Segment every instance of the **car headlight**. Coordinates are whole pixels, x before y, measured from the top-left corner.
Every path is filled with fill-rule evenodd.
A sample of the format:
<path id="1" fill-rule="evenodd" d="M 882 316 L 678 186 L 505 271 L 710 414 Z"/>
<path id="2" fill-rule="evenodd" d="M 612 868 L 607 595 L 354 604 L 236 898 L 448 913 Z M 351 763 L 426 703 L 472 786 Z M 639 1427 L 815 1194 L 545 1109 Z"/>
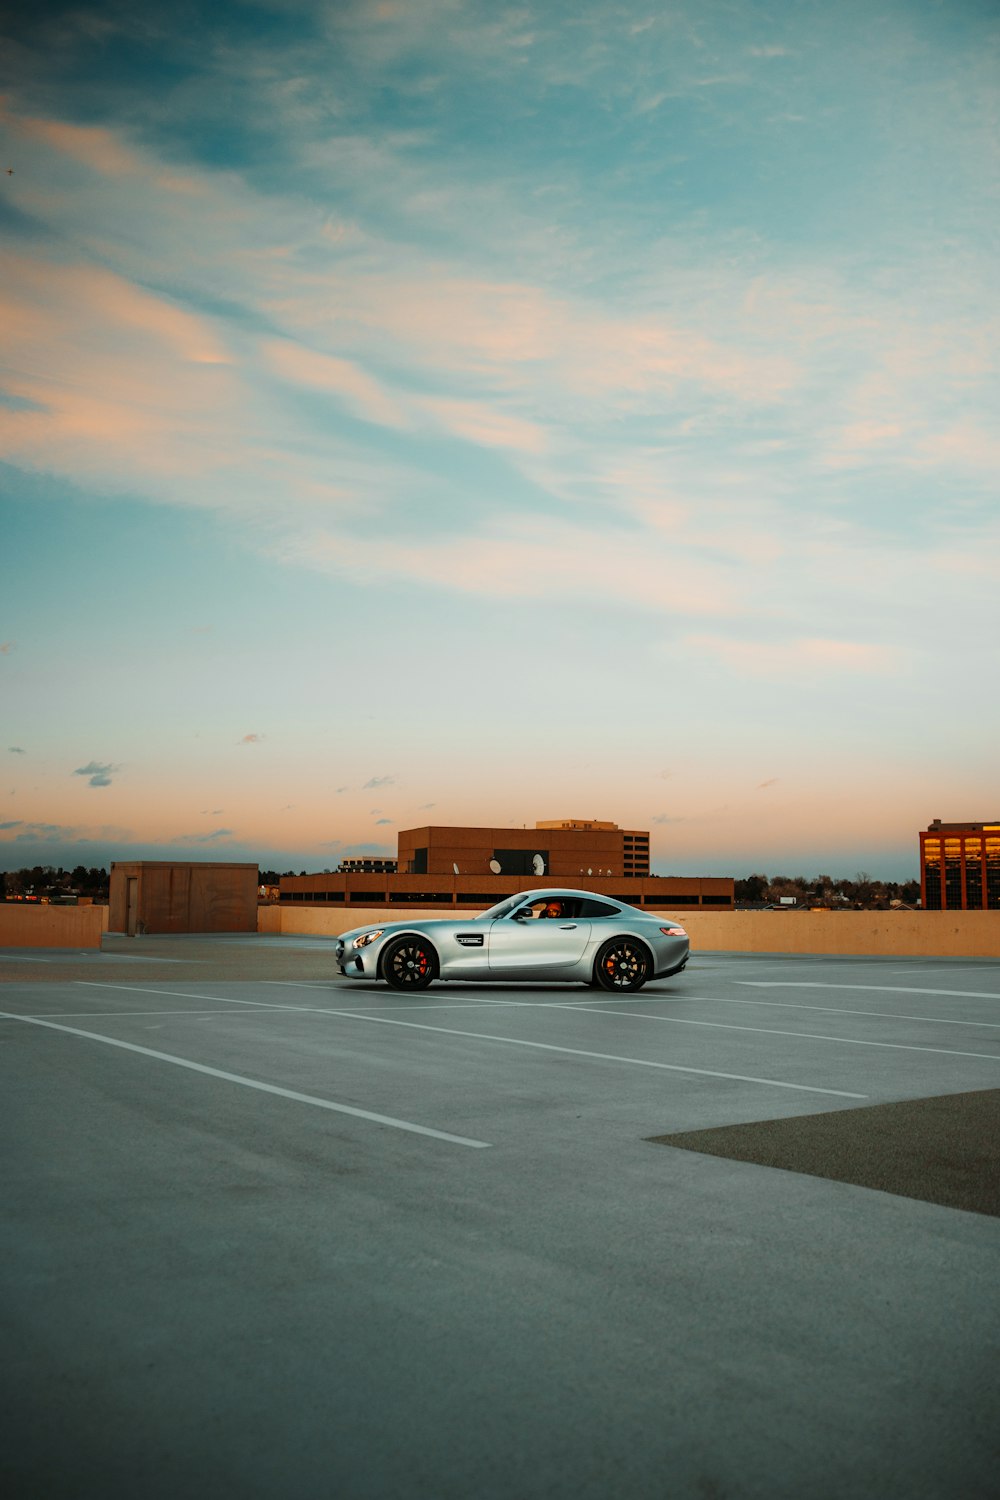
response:
<path id="1" fill-rule="evenodd" d="M 361 934 L 353 940 L 353 948 L 357 950 L 363 948 L 382 936 L 384 929 L 377 929 Z"/>

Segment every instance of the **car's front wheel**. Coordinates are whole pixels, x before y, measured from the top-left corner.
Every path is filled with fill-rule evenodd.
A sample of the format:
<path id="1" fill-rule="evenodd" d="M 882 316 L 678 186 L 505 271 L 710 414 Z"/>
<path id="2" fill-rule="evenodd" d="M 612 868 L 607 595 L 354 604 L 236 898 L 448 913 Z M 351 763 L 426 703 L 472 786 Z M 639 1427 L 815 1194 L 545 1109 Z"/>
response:
<path id="1" fill-rule="evenodd" d="M 645 984 L 649 971 L 649 957 L 644 945 L 625 937 L 611 940 L 602 947 L 595 962 L 594 977 L 597 985 L 606 990 L 620 993 L 637 991 Z"/>
<path id="2" fill-rule="evenodd" d="M 398 990 L 424 989 L 432 983 L 437 973 L 437 956 L 432 946 L 423 939 L 411 936 L 398 938 L 388 946 L 382 961 L 382 974 L 389 986 Z"/>

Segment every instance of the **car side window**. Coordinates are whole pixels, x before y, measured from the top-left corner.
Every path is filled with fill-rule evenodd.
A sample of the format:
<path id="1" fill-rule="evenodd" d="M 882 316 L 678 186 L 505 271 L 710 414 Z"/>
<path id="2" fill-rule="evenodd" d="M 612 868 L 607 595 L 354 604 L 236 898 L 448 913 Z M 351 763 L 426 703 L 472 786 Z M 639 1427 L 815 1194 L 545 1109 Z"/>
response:
<path id="1" fill-rule="evenodd" d="M 553 897 L 542 903 L 541 917 L 557 921 L 566 921 L 575 918 L 578 914 L 578 902 L 572 899 L 559 896 Z"/>
<path id="2" fill-rule="evenodd" d="M 532 919 L 564 921 L 578 917 L 580 904 L 577 900 L 554 896 L 550 898 L 540 898 L 533 901 L 526 907 L 519 908 L 522 911 L 526 911 Z"/>
<path id="3" fill-rule="evenodd" d="M 605 918 L 620 914 L 620 908 L 605 902 L 590 899 L 580 901 L 578 915 L 582 918 Z"/>

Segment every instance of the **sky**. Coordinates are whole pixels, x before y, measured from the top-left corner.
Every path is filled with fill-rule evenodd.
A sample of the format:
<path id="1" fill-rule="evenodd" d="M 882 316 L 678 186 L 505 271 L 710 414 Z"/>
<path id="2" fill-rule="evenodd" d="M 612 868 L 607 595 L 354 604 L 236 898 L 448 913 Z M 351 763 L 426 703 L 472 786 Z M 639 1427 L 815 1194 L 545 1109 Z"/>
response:
<path id="1" fill-rule="evenodd" d="M 432 823 L 530 827 L 539 819 L 594 818 L 651 831 L 651 868 L 661 874 L 917 874 L 917 832 L 931 821 L 1000 817 L 1000 401 L 1000 14 L 992 0 L 676 0 L 277 0 L 15 4 L 0 23 L 0 869 L 130 859 L 249 859 L 277 869 L 332 870 L 344 855 L 395 853 L 398 830 Z"/>

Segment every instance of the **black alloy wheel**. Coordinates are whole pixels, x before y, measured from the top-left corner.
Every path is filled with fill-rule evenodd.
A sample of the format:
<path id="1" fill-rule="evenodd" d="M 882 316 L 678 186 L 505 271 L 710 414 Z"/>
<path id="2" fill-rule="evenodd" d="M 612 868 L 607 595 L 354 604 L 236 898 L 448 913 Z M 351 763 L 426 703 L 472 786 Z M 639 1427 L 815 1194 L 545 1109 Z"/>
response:
<path id="1" fill-rule="evenodd" d="M 423 989 L 430 985 L 436 976 L 437 968 L 436 955 L 432 947 L 424 940 L 414 937 L 401 937 L 390 944 L 385 953 L 382 964 L 383 977 L 392 988 L 399 990 Z"/>
<path id="2" fill-rule="evenodd" d="M 631 939 L 623 937 L 611 940 L 603 946 L 597 957 L 594 973 L 596 983 L 605 990 L 617 992 L 633 992 L 639 990 L 645 983 L 649 969 L 648 955 L 643 945 Z"/>

